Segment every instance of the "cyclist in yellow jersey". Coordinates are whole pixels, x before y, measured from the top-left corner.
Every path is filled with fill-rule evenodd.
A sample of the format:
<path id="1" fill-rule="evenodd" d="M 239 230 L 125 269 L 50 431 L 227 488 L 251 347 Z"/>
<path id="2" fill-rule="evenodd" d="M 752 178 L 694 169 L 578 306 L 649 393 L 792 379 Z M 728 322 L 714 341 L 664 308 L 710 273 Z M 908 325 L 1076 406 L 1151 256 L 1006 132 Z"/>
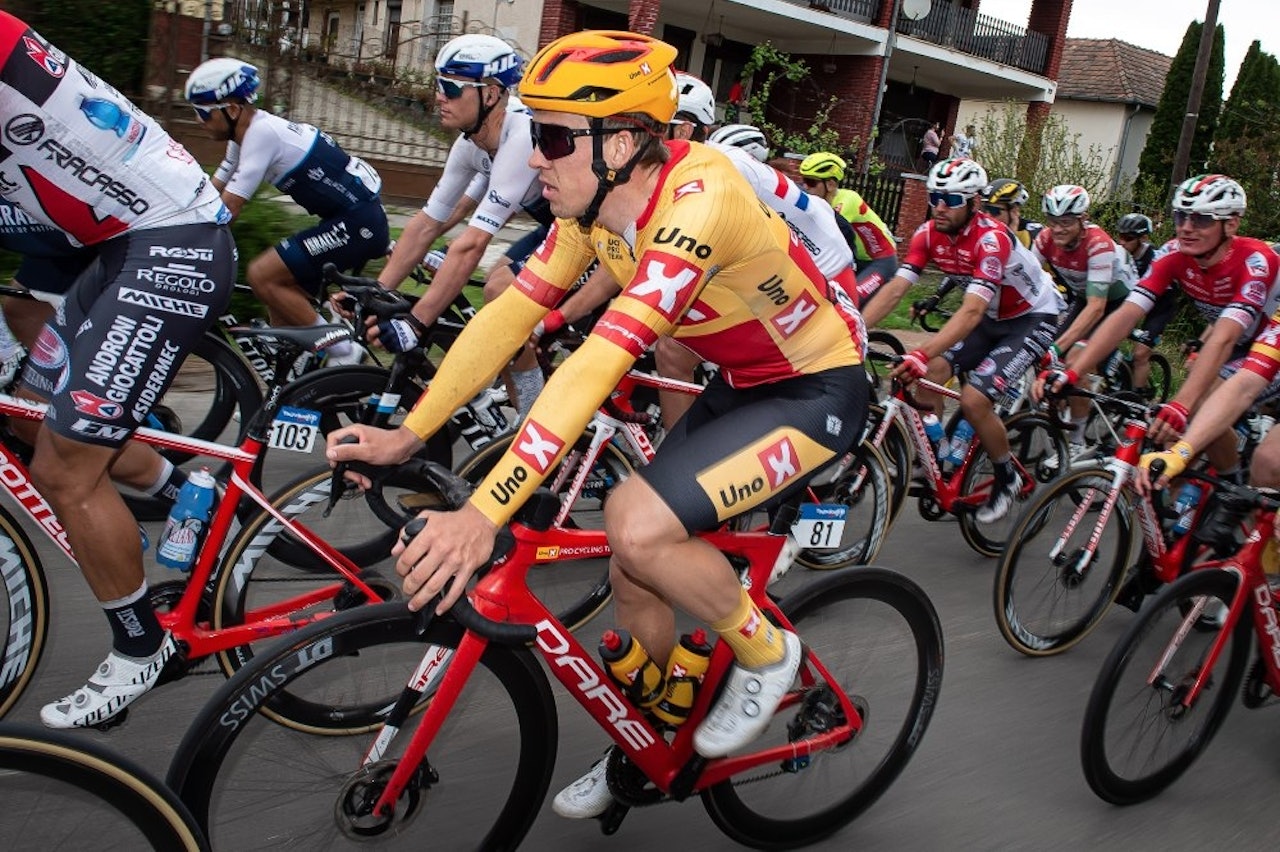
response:
<path id="1" fill-rule="evenodd" d="M 519 87 L 520 98 L 533 110 L 534 165 L 557 221 L 512 286 L 480 311 L 447 354 L 427 393 L 398 430 L 349 427 L 330 435 L 329 458 L 391 463 L 406 459 L 494 374 L 595 257 L 624 287 L 582 346 L 552 375 L 509 449 L 463 509 L 430 523 L 407 546 L 397 545 L 397 567 L 415 609 L 443 591 L 440 611 L 452 605 L 477 567 L 489 557 L 496 531 L 534 491 L 637 357 L 666 332 L 721 367 L 721 373 L 661 444 L 652 463 L 619 485 L 605 505 L 605 523 L 614 551 L 612 568 L 617 618 L 662 666 L 675 643 L 674 605 L 718 632 L 738 659 L 724 690 L 693 736 L 696 749 L 707 758 L 727 755 L 759 737 L 794 678 L 802 654 L 798 637 L 769 623 L 744 592 L 725 556 L 692 534 L 791 490 L 854 442 L 865 418 L 867 386 L 859 352 L 837 310 L 825 297 L 826 281 L 782 219 L 762 204 L 726 157 L 712 148 L 663 139 L 676 106 L 673 46 L 640 34 L 594 31 L 561 37 L 536 54 Z M 610 803 L 602 764 L 555 799 L 556 812 L 573 817 L 596 816 Z M 345 436 L 357 436 L 359 444 L 339 445 Z"/>

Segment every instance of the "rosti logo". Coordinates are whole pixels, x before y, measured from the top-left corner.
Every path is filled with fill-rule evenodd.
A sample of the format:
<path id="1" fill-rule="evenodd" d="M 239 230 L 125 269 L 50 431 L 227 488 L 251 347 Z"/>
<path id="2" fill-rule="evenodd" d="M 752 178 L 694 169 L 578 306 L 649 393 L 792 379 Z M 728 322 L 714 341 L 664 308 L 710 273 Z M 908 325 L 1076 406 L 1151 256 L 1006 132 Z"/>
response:
<path id="1" fill-rule="evenodd" d="M 561 452 L 565 443 L 536 421 L 529 420 L 520 436 L 513 446 L 514 453 L 541 475 L 545 475 Z"/>
<path id="2" fill-rule="evenodd" d="M 1250 280 L 1244 284 L 1241 290 L 1241 300 L 1250 305 L 1262 305 L 1266 298 L 1267 292 L 1267 288 L 1262 282 L 1255 280 Z"/>
<path id="3" fill-rule="evenodd" d="M 83 390 L 72 390 L 70 395 L 76 410 L 93 417 L 111 420 L 118 419 L 123 412 L 123 406 L 118 403 L 108 400 Z"/>
<path id="4" fill-rule="evenodd" d="M 799 473 L 800 468 L 798 455 L 794 446 L 789 438 L 784 437 L 758 454 L 758 458 L 768 477 L 772 489 L 776 490 Z"/>
<path id="5" fill-rule="evenodd" d="M 650 251 L 643 256 L 639 264 L 637 278 L 626 289 L 626 293 L 660 312 L 670 321 L 675 322 L 678 311 L 686 302 L 689 294 L 699 278 L 701 270 L 687 261 L 664 253 Z"/>
<path id="6" fill-rule="evenodd" d="M 981 260 L 981 271 L 989 280 L 998 281 L 1003 277 L 1004 268 L 1002 263 L 998 258 L 989 256 Z"/>

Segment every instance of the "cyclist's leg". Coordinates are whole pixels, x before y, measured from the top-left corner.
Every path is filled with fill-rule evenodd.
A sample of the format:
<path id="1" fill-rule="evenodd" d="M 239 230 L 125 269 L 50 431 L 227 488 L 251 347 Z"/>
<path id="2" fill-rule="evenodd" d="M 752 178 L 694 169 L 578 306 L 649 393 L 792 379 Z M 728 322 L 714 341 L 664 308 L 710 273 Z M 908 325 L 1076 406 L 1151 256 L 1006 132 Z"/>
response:
<path id="1" fill-rule="evenodd" d="M 1171 287 L 1159 298 L 1140 326 L 1148 342 L 1135 342 L 1133 349 L 1133 388 L 1138 389 L 1147 387 L 1150 377 L 1150 362 L 1154 347 L 1158 345 L 1163 331 L 1177 310 L 1177 288 Z"/>
<path id="2" fill-rule="evenodd" d="M 32 479 L 61 520 L 90 587 L 104 607 L 113 631 L 113 650 L 87 687 L 45 707 L 41 718 L 50 726 L 94 725 L 112 717 L 153 685 L 174 647 L 157 622 L 148 598 L 138 537 L 120 533 L 133 527 L 133 518 L 105 474 L 129 436 L 168 387 L 184 357 L 229 300 L 235 273 L 233 244 L 228 228 L 209 225 L 185 225 L 139 232 L 108 242 L 92 272 L 80 279 L 54 323 L 45 326 L 28 361 L 24 383 L 51 396 L 50 415 L 41 424 L 31 468 Z M 155 251 L 181 246 L 194 250 L 179 285 L 170 276 L 161 282 L 140 273 L 155 269 Z M 158 305 L 170 305 L 178 286 L 189 308 L 178 314 Z"/>
<path id="3" fill-rule="evenodd" d="M 655 349 L 655 360 L 658 373 L 664 377 L 693 383 L 696 366 L 702 361 L 700 357 L 671 337 L 665 336 L 658 339 Z M 663 428 L 669 432 L 675 424 L 689 409 L 695 399 L 694 395 L 673 391 L 665 391 L 659 390 L 658 395 Z"/>

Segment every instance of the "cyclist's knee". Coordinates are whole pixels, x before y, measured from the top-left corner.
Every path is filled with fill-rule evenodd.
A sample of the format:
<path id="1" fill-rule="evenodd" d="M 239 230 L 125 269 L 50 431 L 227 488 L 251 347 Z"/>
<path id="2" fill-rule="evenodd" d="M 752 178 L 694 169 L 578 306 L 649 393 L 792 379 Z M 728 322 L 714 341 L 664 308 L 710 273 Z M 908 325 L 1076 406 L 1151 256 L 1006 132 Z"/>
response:
<path id="1" fill-rule="evenodd" d="M 655 364 L 658 371 L 664 377 L 692 382 L 696 367 L 700 360 L 699 356 L 667 335 L 658 339 L 655 349 Z"/>
<path id="2" fill-rule="evenodd" d="M 655 491 L 639 477 L 632 477 L 619 484 L 604 505 L 604 522 L 611 548 L 621 568 L 632 574 L 643 567 L 657 549 L 663 545 L 688 538 L 687 532 Z"/>
<path id="3" fill-rule="evenodd" d="M 46 429 L 37 434 L 35 442 L 37 449 L 30 465 L 31 481 L 46 497 L 62 506 L 76 505 L 87 499 L 104 477 L 109 461 L 116 454 L 114 449 L 74 441 Z"/>
<path id="4" fill-rule="evenodd" d="M 493 267 L 487 275 L 483 290 L 485 302 L 493 301 L 513 283 L 515 277 L 510 268 L 509 264 L 505 262 L 500 262 Z"/>
<path id="5" fill-rule="evenodd" d="M 1280 487 L 1280 436 L 1269 433 L 1267 438 L 1263 440 L 1253 452 L 1250 465 L 1250 483 L 1259 487 Z"/>

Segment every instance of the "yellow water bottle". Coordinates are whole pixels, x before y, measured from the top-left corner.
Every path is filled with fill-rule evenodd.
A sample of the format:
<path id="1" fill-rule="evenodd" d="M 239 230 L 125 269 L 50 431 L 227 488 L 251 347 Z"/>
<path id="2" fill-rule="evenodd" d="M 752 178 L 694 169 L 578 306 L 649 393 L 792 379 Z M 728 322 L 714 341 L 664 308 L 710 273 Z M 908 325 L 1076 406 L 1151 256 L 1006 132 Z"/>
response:
<path id="1" fill-rule="evenodd" d="M 674 726 L 680 725 L 688 718 L 696 696 L 696 690 L 707 670 L 712 649 L 708 643 L 705 630 L 698 628 L 691 634 L 684 634 L 670 656 L 665 677 L 665 688 L 660 701 L 651 709 L 655 716 Z"/>
<path id="2" fill-rule="evenodd" d="M 615 682 L 623 688 L 624 693 L 636 706 L 646 709 L 657 703 L 663 697 L 663 683 L 662 672 L 643 647 L 625 630 L 608 630 L 603 634 L 599 647 L 599 653 Z"/>

